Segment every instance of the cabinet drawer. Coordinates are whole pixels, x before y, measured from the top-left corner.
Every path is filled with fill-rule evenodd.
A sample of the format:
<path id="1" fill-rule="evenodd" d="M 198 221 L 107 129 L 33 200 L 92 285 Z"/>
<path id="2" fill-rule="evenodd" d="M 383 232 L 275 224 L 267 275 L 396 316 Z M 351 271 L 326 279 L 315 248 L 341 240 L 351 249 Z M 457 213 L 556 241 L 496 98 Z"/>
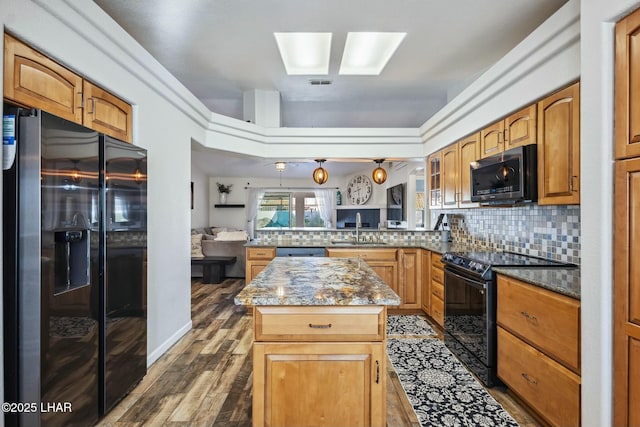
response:
<path id="1" fill-rule="evenodd" d="M 358 248 L 360 249 L 330 248 L 325 249 L 328 257 L 338 257 L 359 258 L 367 260 L 389 260 L 396 261 L 397 249 L 366 249 Z"/>
<path id="2" fill-rule="evenodd" d="M 262 247 L 260 248 L 247 248 L 246 253 L 247 259 L 271 259 L 275 257 L 275 253 L 276 251 L 274 247 Z"/>
<path id="3" fill-rule="evenodd" d="M 444 304 L 443 299 L 439 298 L 433 293 L 431 296 L 431 316 L 441 327 L 444 323 Z"/>
<path id="4" fill-rule="evenodd" d="M 340 307 L 314 307 L 310 306 L 300 307 L 269 307 L 261 306 L 254 309 L 254 332 L 256 341 L 382 341 L 385 336 L 385 330 L 386 308 L 381 306 Z"/>
<path id="5" fill-rule="evenodd" d="M 436 281 L 432 281 L 431 286 L 431 288 L 432 294 L 436 296 L 442 300 L 444 300 L 444 285 L 441 283 Z"/>
<path id="6" fill-rule="evenodd" d="M 576 372 L 580 373 L 580 305 L 579 301 L 523 282 L 498 275 L 497 318 L 498 324 L 521 338 Z"/>
<path id="7" fill-rule="evenodd" d="M 442 269 L 444 268 L 444 265 L 441 260 L 442 258 L 442 254 L 434 252 L 432 252 L 431 255 L 431 260 L 432 266 Z"/>
<path id="8" fill-rule="evenodd" d="M 431 274 L 432 282 L 436 282 L 442 284 L 444 284 L 444 274 L 442 269 L 438 268 L 432 268 Z"/>
<path id="9" fill-rule="evenodd" d="M 580 392 L 581 384 L 580 377 L 500 327 L 498 327 L 498 377 L 514 392 L 524 400 L 546 420 L 552 425 L 561 426 L 580 426 Z"/>

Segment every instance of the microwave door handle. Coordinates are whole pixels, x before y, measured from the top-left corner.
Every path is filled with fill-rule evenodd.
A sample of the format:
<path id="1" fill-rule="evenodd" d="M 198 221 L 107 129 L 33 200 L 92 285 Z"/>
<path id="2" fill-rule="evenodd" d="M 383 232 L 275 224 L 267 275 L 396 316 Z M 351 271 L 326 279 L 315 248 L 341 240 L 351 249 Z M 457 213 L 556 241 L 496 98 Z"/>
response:
<path id="1" fill-rule="evenodd" d="M 445 280 L 446 278 L 446 274 L 450 274 L 455 277 L 465 281 L 468 284 L 476 288 L 481 289 L 486 289 L 487 286 L 485 282 L 478 281 L 470 278 L 466 277 L 454 272 L 453 270 L 449 268 L 445 268 Z"/>

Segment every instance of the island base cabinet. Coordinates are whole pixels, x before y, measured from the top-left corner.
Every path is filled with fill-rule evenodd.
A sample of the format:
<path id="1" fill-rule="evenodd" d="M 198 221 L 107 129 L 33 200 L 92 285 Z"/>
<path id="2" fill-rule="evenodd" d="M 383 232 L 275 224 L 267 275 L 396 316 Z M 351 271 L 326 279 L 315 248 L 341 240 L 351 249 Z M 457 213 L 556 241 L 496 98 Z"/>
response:
<path id="1" fill-rule="evenodd" d="M 580 426 L 580 392 L 581 384 L 580 377 L 544 354 L 498 326 L 498 377 L 516 394 L 531 406 L 533 410 L 552 426 Z"/>
<path id="2" fill-rule="evenodd" d="M 386 391 L 384 377 L 386 373 L 385 343 L 270 343 L 254 342 L 253 359 L 253 426 L 305 427 L 312 426 L 386 426 Z"/>

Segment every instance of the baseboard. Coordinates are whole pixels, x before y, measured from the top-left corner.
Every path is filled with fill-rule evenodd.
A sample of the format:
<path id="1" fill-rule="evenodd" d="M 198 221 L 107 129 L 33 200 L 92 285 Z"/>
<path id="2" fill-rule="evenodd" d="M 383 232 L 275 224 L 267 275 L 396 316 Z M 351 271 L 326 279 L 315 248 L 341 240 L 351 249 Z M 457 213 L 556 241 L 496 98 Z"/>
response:
<path id="1" fill-rule="evenodd" d="M 153 351 L 148 353 L 147 360 L 147 369 L 168 350 L 181 338 L 190 330 L 192 329 L 192 322 L 190 319 L 183 327 L 178 330 Z"/>

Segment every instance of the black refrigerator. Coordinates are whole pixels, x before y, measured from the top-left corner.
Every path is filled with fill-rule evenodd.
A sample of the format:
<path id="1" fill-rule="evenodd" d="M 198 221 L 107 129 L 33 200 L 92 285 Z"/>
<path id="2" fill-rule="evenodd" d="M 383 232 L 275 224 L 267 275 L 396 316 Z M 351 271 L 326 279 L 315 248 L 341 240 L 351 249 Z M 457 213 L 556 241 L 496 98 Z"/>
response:
<path id="1" fill-rule="evenodd" d="M 146 373 L 146 291 L 147 157 L 144 149 L 122 142 L 39 110 L 22 109 L 3 105 L 3 144 L 15 142 L 15 161 L 3 164 L 3 288 L 5 401 L 27 403 L 22 411 L 5 413 L 5 425 L 10 426 L 91 426 L 134 387 Z"/>

